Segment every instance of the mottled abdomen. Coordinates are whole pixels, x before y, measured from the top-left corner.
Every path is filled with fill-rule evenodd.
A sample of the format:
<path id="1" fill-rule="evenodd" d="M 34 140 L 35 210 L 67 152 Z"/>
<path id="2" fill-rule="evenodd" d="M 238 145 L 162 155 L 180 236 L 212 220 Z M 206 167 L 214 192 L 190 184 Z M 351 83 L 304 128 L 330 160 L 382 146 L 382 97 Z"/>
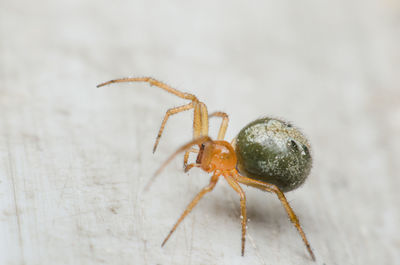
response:
<path id="1" fill-rule="evenodd" d="M 310 152 L 310 146 L 307 140 L 303 134 L 289 123 L 281 120 L 266 117 L 254 121 L 243 128 L 239 133 L 236 139 L 235 148 L 238 160 L 237 165 L 237 169 L 242 175 L 278 186 L 284 192 L 290 191 L 300 186 L 305 180 L 310 172 L 312 164 L 312 160 Z"/>

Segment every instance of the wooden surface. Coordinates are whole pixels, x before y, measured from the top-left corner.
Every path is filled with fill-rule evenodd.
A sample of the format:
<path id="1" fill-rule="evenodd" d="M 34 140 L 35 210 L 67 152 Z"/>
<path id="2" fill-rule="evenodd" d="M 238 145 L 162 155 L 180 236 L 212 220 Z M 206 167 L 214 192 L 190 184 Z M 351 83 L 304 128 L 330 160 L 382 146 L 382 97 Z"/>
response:
<path id="1" fill-rule="evenodd" d="M 400 186 L 400 3 L 394 0 L 282 1 L 21 1 L 2 0 L 0 7 L 0 264 L 192 264 L 400 264 L 400 196 L 398 190 Z M 161 175 L 146 194 L 143 187 L 161 162 L 180 145 L 191 138 L 191 115 L 187 113 L 171 118 L 155 156 L 150 152 L 160 123 L 166 109 L 186 102 L 145 84 L 115 85 L 111 87 L 95 88 L 96 84 L 112 78 L 152 75 L 179 89 L 194 93 L 208 105 L 210 111 L 219 110 L 229 112 L 231 119 L 227 134 L 229 141 L 247 123 L 261 116 L 268 115 L 285 118 L 300 126 L 313 145 L 314 165 L 311 175 L 303 187 L 287 195 L 303 226 L 317 257 L 317 263 L 311 261 L 302 242 L 276 197 L 247 187 L 249 225 L 245 257 L 240 257 L 239 197 L 223 180 L 219 182 L 215 190 L 204 198 L 162 249 L 160 244 L 189 201 L 210 180 L 206 173 L 194 169 L 189 175 L 182 173 L 181 158 L 175 160 Z M 213 122 L 210 134 L 215 135 L 217 125 Z"/>

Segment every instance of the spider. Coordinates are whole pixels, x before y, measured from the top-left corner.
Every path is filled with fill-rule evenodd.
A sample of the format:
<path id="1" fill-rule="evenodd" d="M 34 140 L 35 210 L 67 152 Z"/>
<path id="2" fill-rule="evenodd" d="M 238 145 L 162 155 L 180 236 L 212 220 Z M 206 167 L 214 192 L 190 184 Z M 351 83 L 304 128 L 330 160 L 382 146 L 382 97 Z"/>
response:
<path id="1" fill-rule="evenodd" d="M 255 120 L 243 128 L 235 139 L 230 143 L 224 140 L 229 121 L 227 113 L 221 112 L 214 112 L 208 115 L 207 106 L 194 95 L 182 92 L 150 77 L 136 77 L 111 80 L 98 85 L 97 87 L 108 85 L 112 83 L 129 82 L 145 82 L 162 89 L 181 98 L 189 100 L 188 104 L 172 108 L 167 111 L 161 124 L 153 149 L 153 153 L 155 152 L 169 117 L 175 114 L 192 109 L 194 110 L 193 125 L 193 140 L 182 146 L 167 159 L 156 172 L 152 179 L 159 174 L 172 159 L 181 152 L 185 152 L 183 161 L 185 173 L 196 166 L 206 172 L 212 174 L 209 184 L 201 190 L 189 204 L 162 243 L 163 246 L 186 216 L 190 213 L 204 195 L 213 190 L 221 175 L 240 196 L 241 220 L 242 231 L 241 236 L 241 254 L 244 255 L 246 230 L 247 226 L 246 199 L 245 193 L 239 184 L 243 184 L 276 194 L 287 213 L 291 221 L 298 231 L 311 257 L 315 262 L 315 256 L 297 217 L 283 194 L 300 186 L 305 180 L 309 174 L 312 162 L 309 143 L 302 133 L 288 122 L 282 120 L 266 117 Z M 208 120 L 212 117 L 218 117 L 222 119 L 216 141 L 208 137 Z M 189 153 L 197 153 L 196 162 L 188 164 Z"/>

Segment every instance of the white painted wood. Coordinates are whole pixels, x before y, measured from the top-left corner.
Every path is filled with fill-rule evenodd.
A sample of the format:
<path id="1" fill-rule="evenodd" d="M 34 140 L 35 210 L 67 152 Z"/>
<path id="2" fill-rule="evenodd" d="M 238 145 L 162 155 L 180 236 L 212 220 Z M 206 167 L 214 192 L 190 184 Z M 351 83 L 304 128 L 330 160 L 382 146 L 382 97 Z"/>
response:
<path id="1" fill-rule="evenodd" d="M 254 2 L 224 1 L 3 1 L 0 7 L 0 264 L 242 264 L 400 264 L 399 204 L 400 140 L 400 64 L 399 3 L 395 1 L 258 1 Z M 186 112 L 170 119 L 155 156 L 151 153 L 153 142 L 165 110 L 186 102 L 146 84 L 117 85 L 96 89 L 96 84 L 112 78 L 151 75 L 179 89 L 193 93 L 208 104 L 209 110 L 227 111 L 231 118 L 226 139 L 231 139 L 245 124 L 264 114 L 287 118 L 302 128 L 313 145 L 314 169 L 304 187 L 287 195 L 303 226 L 317 257 L 317 263 L 311 261 L 301 240 L 275 196 L 245 187 L 248 199 L 249 227 L 245 257 L 240 257 L 239 197 L 223 180 L 195 209 L 179 228 L 164 248 L 159 245 L 187 204 L 210 178 L 204 173 L 194 169 L 188 176 L 181 171 L 181 157 L 173 162 L 145 194 L 143 186 L 164 159 L 191 136 L 191 116 Z M 218 126 L 214 122 L 210 134 L 215 135 Z"/>

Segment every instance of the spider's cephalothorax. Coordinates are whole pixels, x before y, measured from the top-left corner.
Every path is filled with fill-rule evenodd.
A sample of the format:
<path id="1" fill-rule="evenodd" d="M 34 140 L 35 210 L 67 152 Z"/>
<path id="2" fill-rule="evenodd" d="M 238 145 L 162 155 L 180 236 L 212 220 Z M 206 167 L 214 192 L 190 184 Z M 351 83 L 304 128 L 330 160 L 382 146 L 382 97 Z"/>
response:
<path id="1" fill-rule="evenodd" d="M 202 169 L 207 172 L 212 172 L 218 169 L 223 172 L 228 172 L 235 169 L 237 161 L 236 153 L 231 144 L 225 141 L 207 141 L 201 145 L 198 156 L 196 162 L 200 164 Z"/>
<path id="2" fill-rule="evenodd" d="M 212 174 L 209 184 L 199 192 L 187 207 L 163 242 L 162 247 L 181 222 L 191 211 L 203 196 L 214 188 L 221 175 L 228 183 L 240 195 L 242 235 L 242 255 L 244 255 L 246 230 L 247 226 L 246 199 L 245 193 L 239 184 L 243 184 L 276 194 L 284 207 L 291 221 L 298 231 L 312 259 L 316 260 L 311 247 L 300 225 L 297 217 L 282 192 L 294 190 L 304 182 L 310 171 L 312 162 L 309 143 L 301 133 L 288 123 L 278 119 L 264 118 L 256 120 L 243 128 L 231 144 L 223 140 L 228 124 L 228 115 L 223 112 L 208 113 L 206 105 L 191 94 L 182 92 L 150 77 L 142 77 L 140 78 L 127 78 L 112 80 L 98 85 L 98 87 L 113 83 L 126 82 L 147 82 L 181 98 L 191 100 L 188 104 L 169 109 L 162 122 L 152 151 L 155 152 L 166 123 L 169 117 L 180 112 L 192 109 L 194 110 L 193 123 L 193 140 L 180 148 L 167 159 L 163 165 L 157 170 L 152 179 L 179 153 L 184 152 L 184 166 L 186 172 L 195 166 Z M 209 117 L 219 117 L 223 119 L 215 142 L 208 135 L 208 121 Z M 198 153 L 195 163 L 188 164 L 189 153 Z"/>

